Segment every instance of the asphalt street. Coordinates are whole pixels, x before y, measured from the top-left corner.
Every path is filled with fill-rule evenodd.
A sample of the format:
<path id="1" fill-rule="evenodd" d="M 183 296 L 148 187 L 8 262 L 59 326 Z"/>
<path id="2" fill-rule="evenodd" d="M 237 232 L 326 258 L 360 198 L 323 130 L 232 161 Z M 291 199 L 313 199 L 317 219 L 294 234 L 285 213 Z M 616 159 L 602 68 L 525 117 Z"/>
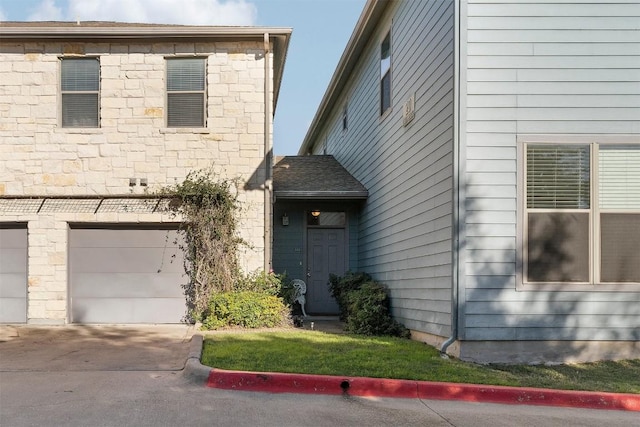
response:
<path id="1" fill-rule="evenodd" d="M 191 331 L 182 329 L 98 328 L 73 327 L 54 330 L 26 328 L 5 331 L 0 342 L 0 426 L 299 426 L 564 426 L 640 426 L 638 412 L 459 402 L 434 400 L 357 398 L 345 396 L 278 394 L 213 389 L 191 381 L 184 375 L 178 360 L 184 360 L 188 351 Z"/>

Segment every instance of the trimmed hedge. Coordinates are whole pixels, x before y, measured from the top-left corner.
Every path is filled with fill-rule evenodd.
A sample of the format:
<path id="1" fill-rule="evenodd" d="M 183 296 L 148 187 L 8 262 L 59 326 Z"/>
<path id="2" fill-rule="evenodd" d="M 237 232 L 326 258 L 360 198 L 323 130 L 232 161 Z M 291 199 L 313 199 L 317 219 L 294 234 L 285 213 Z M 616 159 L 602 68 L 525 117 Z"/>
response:
<path id="1" fill-rule="evenodd" d="M 331 275 L 329 284 L 331 293 L 337 301 L 341 312 L 341 319 L 346 322 L 345 330 L 350 333 L 373 336 L 393 336 L 409 338 L 411 333 L 406 327 L 392 318 L 390 311 L 390 299 L 386 287 L 382 284 L 375 281 L 367 273 L 348 273 L 343 277 Z"/>
<path id="2" fill-rule="evenodd" d="M 289 310 L 281 298 L 261 292 L 246 291 L 238 292 L 224 292 L 213 295 L 204 315 L 202 323 L 204 329 L 217 329 L 227 327 L 238 327 L 253 328 L 285 326 L 289 321 Z"/>

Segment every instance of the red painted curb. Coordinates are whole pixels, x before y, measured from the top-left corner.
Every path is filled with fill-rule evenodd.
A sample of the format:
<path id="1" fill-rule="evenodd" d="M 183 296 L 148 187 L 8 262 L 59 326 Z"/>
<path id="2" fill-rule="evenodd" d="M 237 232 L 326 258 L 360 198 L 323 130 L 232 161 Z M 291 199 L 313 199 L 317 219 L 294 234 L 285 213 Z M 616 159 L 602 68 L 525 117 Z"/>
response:
<path id="1" fill-rule="evenodd" d="M 518 387 L 492 386 L 482 385 L 355 377 L 341 377 L 337 376 L 275 373 L 267 373 L 211 369 L 206 386 L 212 388 L 277 393 L 297 393 L 335 395 L 346 394 L 353 396 L 369 397 L 416 398 L 424 399 L 513 404 L 537 405 L 635 411 L 640 411 L 640 395 L 630 394 L 571 391 Z"/>
<path id="2" fill-rule="evenodd" d="M 594 409 L 605 409 L 635 411 L 640 411 L 640 395 L 630 394 L 578 391 L 532 388 L 524 387 L 513 387 L 465 384 L 427 382 L 418 382 L 418 394 L 421 399 L 454 400 L 460 400 L 474 402 L 555 406 Z"/>
<path id="3" fill-rule="evenodd" d="M 206 386 L 212 388 L 279 393 L 295 393 L 336 395 L 345 393 L 353 396 L 376 397 L 418 398 L 418 390 L 416 381 L 352 377 L 343 377 L 324 375 L 290 374 L 282 373 L 265 373 L 211 369 Z"/>

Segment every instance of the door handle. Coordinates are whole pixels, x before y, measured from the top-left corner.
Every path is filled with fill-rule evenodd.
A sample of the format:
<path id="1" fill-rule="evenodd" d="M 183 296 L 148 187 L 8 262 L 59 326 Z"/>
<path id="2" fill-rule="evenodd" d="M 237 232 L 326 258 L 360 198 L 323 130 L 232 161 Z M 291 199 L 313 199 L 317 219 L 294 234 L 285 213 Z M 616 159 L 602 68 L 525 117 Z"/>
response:
<path id="1" fill-rule="evenodd" d="M 307 278 L 310 278 L 311 276 L 311 274 L 309 270 L 308 270 L 306 274 Z"/>

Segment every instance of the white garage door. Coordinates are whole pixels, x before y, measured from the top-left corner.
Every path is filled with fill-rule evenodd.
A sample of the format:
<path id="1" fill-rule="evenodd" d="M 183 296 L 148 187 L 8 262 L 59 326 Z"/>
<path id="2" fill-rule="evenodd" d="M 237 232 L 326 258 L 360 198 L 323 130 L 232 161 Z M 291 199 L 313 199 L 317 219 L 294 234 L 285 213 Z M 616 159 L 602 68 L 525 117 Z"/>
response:
<path id="1" fill-rule="evenodd" d="M 27 231 L 26 225 L 19 226 L 14 224 L 0 224 L 0 323 L 26 323 L 27 319 Z"/>
<path id="2" fill-rule="evenodd" d="M 176 242 L 178 235 L 176 229 L 120 228 L 74 228 L 70 229 L 69 246 L 71 313 L 71 323 L 179 323 L 186 314 L 185 298 L 181 287 L 188 279 L 184 272 L 182 253 Z"/>

